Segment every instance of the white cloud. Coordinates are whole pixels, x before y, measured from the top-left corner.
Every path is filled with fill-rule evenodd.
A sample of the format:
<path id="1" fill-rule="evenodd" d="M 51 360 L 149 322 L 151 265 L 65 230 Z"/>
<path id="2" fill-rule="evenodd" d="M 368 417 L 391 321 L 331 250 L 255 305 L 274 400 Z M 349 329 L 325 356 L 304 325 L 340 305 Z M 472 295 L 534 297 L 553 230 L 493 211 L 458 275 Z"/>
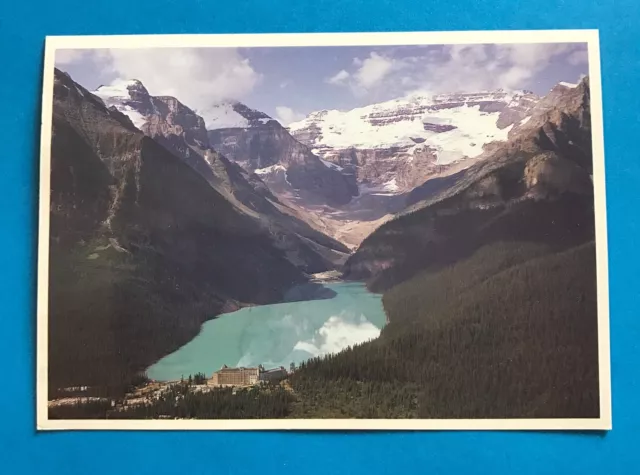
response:
<path id="1" fill-rule="evenodd" d="M 353 313 L 348 311 L 344 311 L 337 315 L 331 316 L 311 337 L 305 340 L 298 341 L 293 349 L 308 353 L 312 357 L 321 356 L 336 353 L 351 346 L 369 341 L 379 337 L 381 330 L 372 323 L 362 314 L 358 317 Z"/>
<path id="2" fill-rule="evenodd" d="M 261 75 L 255 71 L 249 61 L 242 57 L 234 48 L 156 48 L 152 49 L 121 49 L 91 50 L 83 54 L 67 53 L 60 58 L 56 57 L 58 63 L 78 61 L 92 62 L 101 75 L 119 79 L 139 79 L 152 95 L 172 95 L 207 119 L 207 113 L 220 101 L 232 99 L 240 100 L 254 89 L 261 79 Z"/>
<path id="3" fill-rule="evenodd" d="M 88 54 L 88 50 L 68 49 L 61 49 L 56 51 L 55 56 L 55 60 L 56 66 L 64 66 L 78 61 L 84 58 Z"/>
<path id="4" fill-rule="evenodd" d="M 394 66 L 394 60 L 378 54 L 373 51 L 368 58 L 362 60 L 361 66 L 355 74 L 355 78 L 359 86 L 367 90 L 379 84 L 391 71 Z"/>
<path id="5" fill-rule="evenodd" d="M 385 85 L 386 80 L 394 75 L 393 74 L 405 68 L 409 63 L 406 59 L 395 58 L 377 53 L 372 51 L 367 58 L 362 59 L 357 57 L 353 59 L 353 65 L 356 69 L 351 73 L 346 70 L 341 70 L 333 76 L 327 79 L 326 82 L 333 85 L 349 87 L 354 95 L 359 96 L 375 96 Z"/>
<path id="6" fill-rule="evenodd" d="M 474 45 L 456 45 L 443 48 L 444 57 L 434 61 L 428 61 L 423 65 L 422 76 L 427 78 L 421 86 L 440 92 L 481 90 L 502 88 L 513 89 L 525 88 L 558 57 L 562 56 L 572 64 L 580 64 L 587 59 L 585 45 L 575 44 L 541 44 Z"/>
<path id="7" fill-rule="evenodd" d="M 345 69 L 341 70 L 333 76 L 327 79 L 326 82 L 330 84 L 337 85 L 341 85 L 346 84 L 347 81 L 350 77 L 350 75 Z"/>
<path id="8" fill-rule="evenodd" d="M 489 80 L 489 85 L 484 89 L 493 89 L 500 87 L 510 89 L 516 89 L 532 77 L 532 71 L 520 66 L 513 66 L 496 77 L 495 86 L 491 84 L 494 81 Z"/>
<path id="9" fill-rule="evenodd" d="M 109 64 L 111 60 L 111 57 L 108 49 L 58 49 L 55 53 L 55 63 L 56 67 L 63 67 L 74 64 L 80 64 L 91 65 L 91 67 L 98 70 L 98 72 L 104 72 L 105 66 Z"/>
<path id="10" fill-rule="evenodd" d="M 285 106 L 279 106 L 275 107 L 277 119 L 283 126 L 287 126 L 291 123 L 304 119 L 305 115 L 295 111 L 289 107 Z"/>
<path id="11" fill-rule="evenodd" d="M 570 64 L 575 65 L 588 64 L 588 52 L 586 48 L 584 49 L 577 50 L 568 55 L 567 60 Z"/>
<path id="12" fill-rule="evenodd" d="M 372 100 L 382 95 L 387 98 L 417 91 L 427 91 L 431 93 L 488 90 L 501 88 L 512 89 L 528 88 L 553 62 L 567 62 L 573 65 L 587 64 L 586 44 L 553 44 L 537 43 L 533 44 L 479 45 L 444 45 L 413 49 L 413 55 L 402 55 L 400 50 L 387 49 L 383 52 L 371 52 L 367 58 L 354 58 L 351 70 L 342 70 L 326 81 L 331 84 L 349 87 L 354 95 Z"/>

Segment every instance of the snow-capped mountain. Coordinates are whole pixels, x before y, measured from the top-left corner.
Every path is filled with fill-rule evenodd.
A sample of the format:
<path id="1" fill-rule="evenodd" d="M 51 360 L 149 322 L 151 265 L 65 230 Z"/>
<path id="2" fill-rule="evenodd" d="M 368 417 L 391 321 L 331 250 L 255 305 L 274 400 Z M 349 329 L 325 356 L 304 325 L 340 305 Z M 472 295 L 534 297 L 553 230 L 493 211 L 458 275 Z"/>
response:
<path id="1" fill-rule="evenodd" d="M 308 117 L 285 128 L 269 115 L 236 101 L 223 102 L 205 112 L 204 119 L 172 96 L 151 96 L 139 81 L 131 80 L 100 87 L 94 93 L 106 104 L 128 116 L 132 124 L 188 162 L 232 202 L 239 202 L 248 209 L 276 220 L 289 230 L 298 229 L 298 218 L 315 229 L 355 246 L 375 226 L 402 208 L 406 195 L 435 176 L 446 176 L 466 168 L 524 130 L 534 126 L 533 113 L 553 106 L 558 95 L 577 85 L 560 83 L 543 99 L 528 91 L 494 91 L 432 95 L 416 93 L 402 98 L 346 111 L 326 110 L 312 113 Z M 281 216 L 282 212 L 295 214 L 294 220 Z"/>
<path id="2" fill-rule="evenodd" d="M 277 248 L 282 250 L 294 265 L 312 273 L 329 269 L 344 258 L 346 247 L 311 226 L 300 217 L 290 212 L 269 189 L 259 177 L 230 160 L 210 145 L 204 118 L 172 96 L 152 96 L 139 80 L 117 81 L 109 86 L 100 86 L 93 94 L 101 99 L 108 108 L 120 112 L 130 119 L 131 124 L 185 162 L 204 177 L 208 183 L 241 213 L 268 230 Z M 264 114 L 237 106 L 231 109 L 243 111 L 244 127 L 258 126 L 267 120 L 275 122 Z M 229 112 L 222 104 L 219 110 L 222 119 L 218 122 L 228 125 L 233 121 L 238 125 L 238 118 Z M 246 130 L 241 127 L 226 130 Z"/>
<path id="3" fill-rule="evenodd" d="M 218 152 L 240 164 L 243 168 L 260 176 L 274 192 L 281 194 L 286 193 L 306 203 L 340 205 L 348 203 L 358 192 L 353 174 L 343 173 L 341 167 L 322 160 L 311 152 L 307 146 L 300 143 L 276 120 L 264 113 L 253 109 L 239 102 L 227 102 L 219 105 L 216 109 L 207 111 L 208 136 L 209 142 Z"/>
<path id="4" fill-rule="evenodd" d="M 110 85 L 102 85 L 92 92 L 96 96 L 100 97 L 107 107 L 114 107 L 129 117 L 133 124 L 140 130 L 146 121 L 146 116 L 155 111 L 155 107 L 151 101 L 148 91 L 141 82 L 135 79 L 130 80 L 116 80 Z"/>
<path id="5" fill-rule="evenodd" d="M 107 107 L 113 107 L 128 117 L 134 126 L 163 145 L 184 160 L 201 174 L 213 185 L 225 192 L 232 192 L 228 184 L 231 180 L 220 178 L 228 175 L 230 168 L 225 158 L 218 155 L 210 146 L 203 118 L 173 96 L 152 96 L 139 80 L 130 80 L 119 80 L 107 86 L 100 86 L 92 93 L 101 99 Z"/>
<path id="6" fill-rule="evenodd" d="M 393 188 L 397 191 L 408 190 L 422 183 L 433 173 L 456 161 L 479 156 L 487 143 L 506 140 L 510 129 L 528 116 L 530 110 L 539 101 L 539 97 L 528 91 L 513 91 L 497 90 L 474 93 L 463 93 L 432 95 L 417 93 L 408 96 L 347 111 L 325 110 L 312 113 L 301 121 L 290 124 L 289 130 L 294 137 L 311 148 L 314 154 L 355 174 L 359 183 L 368 186 Z"/>
<path id="7" fill-rule="evenodd" d="M 119 80 L 108 86 L 100 86 L 93 93 L 102 99 L 107 107 L 114 107 L 129 117 L 133 124 L 140 130 L 149 129 L 153 132 L 160 124 L 164 124 L 161 130 L 154 131 L 167 136 L 167 132 L 184 133 L 200 147 L 209 148 L 204 119 L 173 96 L 152 96 L 139 80 L 133 79 L 128 81 Z"/>
<path id="8" fill-rule="evenodd" d="M 273 119 L 263 112 L 252 109 L 241 103 L 236 101 L 225 101 L 215 105 L 207 110 L 203 115 L 208 130 L 212 130 L 230 128 L 245 128 L 267 123 Z"/>

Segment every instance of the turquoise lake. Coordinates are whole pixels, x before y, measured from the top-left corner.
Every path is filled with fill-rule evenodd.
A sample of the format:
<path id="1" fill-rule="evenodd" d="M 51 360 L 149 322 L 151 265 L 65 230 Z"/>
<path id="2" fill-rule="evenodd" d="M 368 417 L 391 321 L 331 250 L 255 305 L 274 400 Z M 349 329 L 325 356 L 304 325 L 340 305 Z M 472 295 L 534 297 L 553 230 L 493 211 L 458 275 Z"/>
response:
<path id="1" fill-rule="evenodd" d="M 195 338 L 173 353 L 161 359 L 147 370 L 148 377 L 157 380 L 175 380 L 201 371 L 208 376 L 225 364 L 231 367 L 264 365 L 266 369 L 282 366 L 288 369 L 292 362 L 297 364 L 312 357 L 338 352 L 348 346 L 378 337 L 386 321 L 380 295 L 371 293 L 360 283 L 332 283 L 324 286 L 337 293 L 333 298 L 250 307 L 220 316 L 203 324 L 200 332 Z"/>

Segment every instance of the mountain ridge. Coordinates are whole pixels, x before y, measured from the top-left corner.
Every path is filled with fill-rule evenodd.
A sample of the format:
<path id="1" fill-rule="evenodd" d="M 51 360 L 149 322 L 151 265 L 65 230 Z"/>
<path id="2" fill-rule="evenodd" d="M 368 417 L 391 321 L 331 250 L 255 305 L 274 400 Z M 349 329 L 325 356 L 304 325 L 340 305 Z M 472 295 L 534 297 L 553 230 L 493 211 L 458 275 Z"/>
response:
<path id="1" fill-rule="evenodd" d="M 415 189 L 409 197 L 409 206 L 366 238 L 346 263 L 345 275 L 357 279 L 382 279 L 371 285 L 385 287 L 396 281 L 398 277 L 392 277 L 392 267 L 418 269 L 430 259 L 438 261 L 446 256 L 445 248 L 459 246 L 470 244 L 469 236 L 482 235 L 475 227 L 501 215 L 514 217 L 538 213 L 541 225 L 550 226 L 552 214 L 544 215 L 533 211 L 547 202 L 557 203 L 550 209 L 560 212 L 566 205 L 566 213 L 561 212 L 562 220 L 575 223 L 577 234 L 593 232 L 593 186 L 591 180 L 591 140 L 589 83 L 586 77 L 576 88 L 553 89 L 547 98 L 541 100 L 528 121 L 512 134 L 509 140 L 486 150 L 471 166 L 457 174 L 454 179 L 432 188 L 429 182 Z M 412 235 L 403 246 L 406 253 L 382 243 L 387 239 L 394 240 L 404 223 L 424 231 L 417 243 L 418 235 Z M 530 223 L 522 222 L 522 229 L 528 229 Z M 437 230 L 446 223 L 450 230 Z M 586 224 L 580 231 L 579 226 L 583 220 Z M 411 255 L 422 252 L 420 259 Z"/>
<path id="2" fill-rule="evenodd" d="M 280 201 L 259 178 L 244 169 L 210 146 L 204 119 L 173 96 L 151 96 L 139 80 L 120 81 L 114 86 L 99 88 L 95 91 L 104 103 L 131 117 L 140 130 L 180 157 L 203 176 L 211 185 L 241 210 L 255 219 L 273 235 L 275 244 L 285 250 L 292 261 L 309 273 L 323 272 L 341 264 L 346 257 L 347 248 L 301 219 L 298 214 Z M 261 118 L 260 113 L 245 108 L 244 112 Z"/>
<path id="3" fill-rule="evenodd" d="M 443 171 L 452 163 L 480 155 L 488 143 L 507 139 L 509 128 L 525 118 L 539 97 L 529 91 L 513 91 L 498 90 L 472 93 L 458 93 L 431 95 L 424 93 L 413 93 L 407 96 L 346 111 L 327 110 L 311 113 L 305 119 L 288 125 L 292 135 L 308 146 L 323 159 L 353 171 L 361 184 L 380 186 L 395 178 L 399 190 L 406 192 L 425 181 L 429 176 Z"/>
<path id="4" fill-rule="evenodd" d="M 326 165 L 304 145 L 291 136 L 287 130 L 276 120 L 239 102 L 234 102 L 230 106 L 234 114 L 243 118 L 244 122 L 234 119 L 238 123 L 232 127 L 219 126 L 208 130 L 209 141 L 213 147 L 224 155 L 229 157 L 248 171 L 255 172 L 277 166 L 285 173 L 284 182 L 292 191 L 311 195 L 308 199 L 334 205 L 342 205 L 348 203 L 358 192 L 354 182 L 350 178 L 332 167 Z M 268 181 L 272 178 L 266 172 L 261 175 Z M 225 126 L 228 119 L 221 119 L 216 121 Z M 228 114 L 228 107 L 222 109 Z"/>

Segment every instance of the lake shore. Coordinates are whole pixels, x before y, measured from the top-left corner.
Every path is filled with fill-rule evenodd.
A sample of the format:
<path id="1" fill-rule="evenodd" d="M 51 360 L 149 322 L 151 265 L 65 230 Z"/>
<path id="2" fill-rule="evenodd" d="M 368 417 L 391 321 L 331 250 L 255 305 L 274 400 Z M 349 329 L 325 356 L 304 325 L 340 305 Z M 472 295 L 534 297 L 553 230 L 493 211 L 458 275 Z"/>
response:
<path id="1" fill-rule="evenodd" d="M 190 374 L 202 373 L 209 375 L 224 365 L 231 367 L 250 367 L 262 365 L 266 368 L 287 367 L 292 363 L 298 364 L 311 358 L 338 352 L 345 348 L 377 337 L 387 321 L 380 295 L 369 292 L 362 283 L 348 282 L 334 282 L 322 286 L 333 294 L 333 298 L 287 301 L 276 304 L 246 307 L 234 312 L 220 315 L 204 324 L 196 337 L 176 351 L 166 356 L 147 369 L 147 375 L 152 379 L 159 381 L 175 380 Z"/>

